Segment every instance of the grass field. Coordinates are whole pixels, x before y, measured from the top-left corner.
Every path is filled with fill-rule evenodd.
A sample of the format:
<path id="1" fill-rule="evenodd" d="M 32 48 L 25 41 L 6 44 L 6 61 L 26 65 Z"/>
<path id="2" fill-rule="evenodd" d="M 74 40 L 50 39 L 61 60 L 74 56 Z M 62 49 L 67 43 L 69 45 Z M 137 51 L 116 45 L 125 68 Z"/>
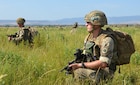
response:
<path id="1" fill-rule="evenodd" d="M 12 34 L 18 30 L 18 28 L 13 28 L 9 27 L 5 28 L 6 27 L 1 27 L 0 30 L 0 85 L 80 85 L 79 83 L 75 83 L 72 78 L 71 75 L 65 75 L 65 72 L 60 72 L 61 69 L 68 64 L 68 62 L 74 59 L 73 53 L 74 53 L 77 48 L 82 48 L 83 46 L 83 41 L 85 37 L 88 33 L 86 31 L 85 27 L 80 27 L 75 31 L 72 33 L 70 33 L 71 29 L 71 27 L 65 27 L 61 28 L 53 27 L 46 27 L 45 29 L 41 27 L 36 27 L 40 34 L 40 37 L 36 37 L 34 41 L 34 46 L 31 48 L 22 44 L 21 44 L 17 46 L 13 43 L 8 41 L 6 35 L 8 34 Z M 114 30 L 120 30 L 129 33 L 132 37 L 134 41 L 136 49 L 136 52 L 132 55 L 130 64 L 121 66 L 120 65 L 121 71 L 120 75 L 117 70 L 115 74 L 115 77 L 112 82 L 110 82 L 106 85 L 140 85 L 140 55 L 140 44 L 139 40 L 140 32 L 140 28 L 132 27 L 124 27 L 116 28 L 118 27 L 113 27 Z"/>

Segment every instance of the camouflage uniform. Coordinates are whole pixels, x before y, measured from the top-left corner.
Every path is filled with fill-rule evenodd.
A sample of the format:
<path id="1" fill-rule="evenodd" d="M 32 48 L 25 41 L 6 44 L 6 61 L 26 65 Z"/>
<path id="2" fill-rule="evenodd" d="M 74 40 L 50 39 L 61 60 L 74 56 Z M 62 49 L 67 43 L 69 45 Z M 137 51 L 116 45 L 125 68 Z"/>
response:
<path id="1" fill-rule="evenodd" d="M 22 42 L 23 40 L 24 44 L 30 43 L 28 44 L 32 45 L 33 43 L 33 36 L 37 35 L 38 32 L 33 29 L 29 27 L 30 28 L 26 28 L 24 27 L 25 19 L 23 18 L 18 18 L 16 21 L 18 25 L 20 25 L 22 25 L 18 27 L 20 27 L 20 30 L 16 33 L 15 33 L 14 37 L 11 38 L 12 41 L 16 43 L 17 46 L 20 42 Z"/>
<path id="2" fill-rule="evenodd" d="M 85 46 L 86 44 L 87 48 L 85 48 L 90 50 L 84 50 L 84 51 L 85 53 L 83 54 L 88 53 L 86 52 L 85 51 L 91 52 L 91 50 L 89 49 L 93 48 L 94 52 L 93 50 L 92 55 L 94 59 L 95 60 L 99 60 L 103 62 L 106 62 L 107 63 L 109 67 L 107 67 L 103 69 L 99 68 L 100 69 L 94 69 L 80 68 L 75 70 L 74 72 L 74 76 L 77 80 L 78 78 L 83 79 L 88 79 L 92 81 L 96 81 L 94 82 L 99 83 L 100 80 L 112 79 L 113 77 L 113 75 L 116 69 L 116 65 L 112 63 L 115 62 L 113 59 L 114 42 L 112 38 L 111 37 L 107 37 L 102 40 L 101 47 L 100 47 L 94 43 L 95 41 L 93 41 L 92 35 L 91 33 L 87 39 L 86 37 L 87 41 L 85 42 Z M 94 46 L 92 46 L 91 47 L 91 43 L 93 43 Z M 90 62 L 90 59 L 87 61 Z"/>
<path id="3" fill-rule="evenodd" d="M 92 54 L 92 59 L 93 57 L 92 61 L 90 57 L 87 61 L 88 62 L 90 62 L 95 60 L 99 60 L 103 62 L 107 63 L 108 67 L 104 68 L 93 69 L 83 68 L 79 68 L 75 70 L 74 71 L 74 78 L 77 79 L 83 80 L 88 79 L 86 80 L 91 81 L 97 84 L 98 82 L 99 84 L 100 80 L 109 80 L 113 78 L 114 73 L 116 70 L 116 65 L 113 63 L 115 62 L 114 57 L 114 48 L 115 44 L 113 39 L 110 37 L 105 37 L 105 38 L 101 40 L 101 42 L 99 41 L 100 35 L 101 35 L 106 31 L 102 29 L 101 30 L 101 31 L 96 39 L 93 39 L 93 33 L 89 33 L 89 34 L 85 39 L 84 44 L 85 44 L 83 52 L 83 54 L 90 53 L 88 54 Z M 103 12 L 99 11 L 94 11 L 92 12 L 87 15 L 86 14 L 85 20 L 86 22 L 90 22 L 94 25 L 101 25 L 101 27 L 102 27 L 107 24 L 107 21 L 105 16 Z M 99 20 L 98 18 L 98 13 L 100 16 Z M 90 18 L 91 18 L 93 19 L 89 19 Z M 103 18 L 102 16 L 103 14 Z M 96 18 L 97 16 L 97 20 Z M 92 20 L 92 22 L 90 21 Z M 94 16 L 96 17 L 93 17 Z"/>
<path id="4" fill-rule="evenodd" d="M 28 37 L 33 35 L 29 34 L 27 35 L 29 36 L 25 36 L 26 31 L 28 31 L 30 29 L 23 27 L 21 28 L 20 29 L 16 34 L 15 32 L 16 36 L 15 34 L 16 37 L 14 37 L 13 36 L 12 41 L 16 43 L 16 45 L 17 45 L 24 40 L 24 44 L 26 44 L 27 41 L 30 45 L 31 44 L 33 43 L 33 39 L 30 37 Z M 29 40 L 29 38 L 30 38 L 30 39 Z"/>

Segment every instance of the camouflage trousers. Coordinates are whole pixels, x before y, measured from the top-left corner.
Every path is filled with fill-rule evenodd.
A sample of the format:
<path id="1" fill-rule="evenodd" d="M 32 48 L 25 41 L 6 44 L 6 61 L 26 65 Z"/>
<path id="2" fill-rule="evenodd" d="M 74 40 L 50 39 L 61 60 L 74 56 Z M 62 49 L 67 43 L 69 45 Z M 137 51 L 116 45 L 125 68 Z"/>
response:
<path id="1" fill-rule="evenodd" d="M 96 85 L 101 82 L 100 81 L 100 80 L 111 79 L 112 79 L 110 75 L 109 72 L 105 72 L 99 69 L 98 70 L 94 70 L 85 68 L 79 68 L 75 70 L 73 76 L 75 80 L 88 82 L 93 83 L 90 85 Z M 110 77 L 108 77 L 109 75 Z"/>

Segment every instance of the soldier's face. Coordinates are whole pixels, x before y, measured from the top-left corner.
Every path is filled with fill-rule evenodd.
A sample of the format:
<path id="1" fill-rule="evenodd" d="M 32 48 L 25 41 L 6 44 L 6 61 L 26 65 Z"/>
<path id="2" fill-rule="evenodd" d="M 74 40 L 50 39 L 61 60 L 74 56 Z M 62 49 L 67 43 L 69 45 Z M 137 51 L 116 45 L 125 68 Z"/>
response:
<path id="1" fill-rule="evenodd" d="M 20 23 L 18 23 L 18 25 L 19 27 L 23 27 L 24 25 Z"/>
<path id="2" fill-rule="evenodd" d="M 94 31 L 93 30 L 93 26 L 91 22 L 86 22 L 87 31 L 90 32 Z"/>

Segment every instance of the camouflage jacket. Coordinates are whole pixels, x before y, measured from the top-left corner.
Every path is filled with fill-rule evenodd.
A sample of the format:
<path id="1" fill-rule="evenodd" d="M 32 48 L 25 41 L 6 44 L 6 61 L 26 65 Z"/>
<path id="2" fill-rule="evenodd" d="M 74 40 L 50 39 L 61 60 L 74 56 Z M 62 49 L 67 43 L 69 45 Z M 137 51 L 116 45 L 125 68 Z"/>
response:
<path id="1" fill-rule="evenodd" d="M 16 33 L 15 32 L 15 37 L 12 38 L 12 42 L 13 41 L 17 44 L 18 44 L 23 41 L 24 43 L 28 42 L 29 44 L 33 43 L 33 38 L 36 34 L 38 32 L 34 30 L 34 29 L 22 27 L 23 28 L 19 28 L 21 29 Z"/>

